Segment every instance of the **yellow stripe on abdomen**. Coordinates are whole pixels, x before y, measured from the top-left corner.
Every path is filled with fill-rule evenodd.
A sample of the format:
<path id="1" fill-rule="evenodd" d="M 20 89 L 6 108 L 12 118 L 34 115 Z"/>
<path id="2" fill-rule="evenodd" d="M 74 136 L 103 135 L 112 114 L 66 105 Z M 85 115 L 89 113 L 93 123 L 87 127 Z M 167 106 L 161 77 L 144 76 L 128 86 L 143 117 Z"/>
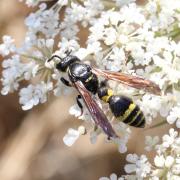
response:
<path id="1" fill-rule="evenodd" d="M 133 103 L 131 103 L 128 108 L 123 115 L 118 117 L 118 120 L 122 121 L 126 120 L 131 113 L 136 107 L 137 106 Z"/>
<path id="2" fill-rule="evenodd" d="M 110 97 L 113 95 L 113 91 L 110 89 L 107 90 L 107 95 L 102 97 L 102 99 L 104 102 L 108 102 Z"/>

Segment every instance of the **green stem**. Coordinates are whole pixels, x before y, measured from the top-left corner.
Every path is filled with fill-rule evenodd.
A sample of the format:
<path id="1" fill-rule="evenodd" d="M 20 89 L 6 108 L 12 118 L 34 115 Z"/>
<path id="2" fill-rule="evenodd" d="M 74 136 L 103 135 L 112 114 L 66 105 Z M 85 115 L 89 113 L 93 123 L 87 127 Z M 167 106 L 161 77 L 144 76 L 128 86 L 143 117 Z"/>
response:
<path id="1" fill-rule="evenodd" d="M 174 30 L 167 35 L 173 39 L 177 38 L 180 34 L 180 28 L 178 28 Z"/>
<path id="2" fill-rule="evenodd" d="M 30 59 L 34 59 L 34 60 L 42 62 L 41 61 L 43 60 L 34 56 L 23 54 L 21 54 L 22 57 Z"/>
<path id="3" fill-rule="evenodd" d="M 161 121 L 158 123 L 146 129 L 147 130 L 155 128 L 161 126 L 168 123 L 166 122 L 168 121 L 164 120 L 162 121 Z"/>
<path id="4" fill-rule="evenodd" d="M 116 6 L 115 2 L 114 2 L 107 0 L 103 0 L 102 2 L 104 6 L 108 9 L 116 8 Z"/>
<path id="5" fill-rule="evenodd" d="M 75 0 L 75 2 L 83 6 L 83 0 Z"/>
<path id="6" fill-rule="evenodd" d="M 169 32 L 168 32 L 165 30 L 155 32 L 155 37 L 167 36 L 173 39 L 177 38 L 180 34 L 180 27 L 175 23 L 173 26 L 173 30 Z"/>

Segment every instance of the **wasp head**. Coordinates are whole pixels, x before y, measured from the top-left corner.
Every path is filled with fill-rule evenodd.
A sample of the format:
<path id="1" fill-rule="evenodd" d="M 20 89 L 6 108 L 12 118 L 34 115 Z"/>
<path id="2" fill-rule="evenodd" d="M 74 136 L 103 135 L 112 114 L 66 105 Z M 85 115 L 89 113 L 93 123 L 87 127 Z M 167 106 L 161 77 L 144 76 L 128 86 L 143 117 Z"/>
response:
<path id="1" fill-rule="evenodd" d="M 65 72 L 69 66 L 71 64 L 75 62 L 79 61 L 81 60 L 77 57 L 72 55 L 70 55 L 71 51 L 70 52 L 66 52 L 66 57 L 62 58 L 61 57 L 57 55 L 53 55 L 49 60 L 48 58 L 48 62 L 55 58 L 61 59 L 60 60 L 60 62 L 56 64 L 56 68 L 60 71 Z"/>

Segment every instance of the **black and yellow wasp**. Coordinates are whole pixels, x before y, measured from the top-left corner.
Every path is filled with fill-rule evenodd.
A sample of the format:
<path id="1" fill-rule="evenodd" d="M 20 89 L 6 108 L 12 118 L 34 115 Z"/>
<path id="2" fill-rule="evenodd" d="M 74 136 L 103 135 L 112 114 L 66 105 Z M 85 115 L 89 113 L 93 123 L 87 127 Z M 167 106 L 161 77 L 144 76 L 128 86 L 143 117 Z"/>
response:
<path id="1" fill-rule="evenodd" d="M 137 105 L 133 103 L 131 99 L 125 96 L 113 95 L 112 91 L 104 86 L 100 86 L 97 76 L 101 76 L 108 80 L 112 80 L 117 81 L 129 86 L 139 89 L 143 89 L 151 93 L 159 95 L 160 91 L 159 87 L 154 83 L 152 81 L 146 80 L 142 78 L 121 73 L 117 72 L 113 72 L 105 70 L 101 70 L 90 66 L 81 62 L 79 58 L 75 56 L 71 55 L 70 51 L 66 51 L 66 57 L 62 58 L 56 55 L 52 56 L 48 61 L 50 61 L 54 58 L 60 59 L 60 61 L 56 66 L 57 69 L 62 72 L 67 72 L 69 77 L 69 81 L 62 77 L 61 80 L 64 84 L 71 87 L 75 87 L 79 93 L 76 99 L 77 103 L 83 113 L 83 107 L 79 99 L 82 98 L 94 121 L 97 126 L 102 128 L 102 129 L 107 135 L 109 139 L 112 138 L 118 137 L 112 126 L 108 120 L 106 116 L 95 100 L 92 98 L 92 94 L 98 94 L 99 98 L 105 102 L 108 103 L 111 110 L 114 116 L 125 123 L 135 127 L 144 127 L 145 123 L 145 119 L 143 114 Z"/>

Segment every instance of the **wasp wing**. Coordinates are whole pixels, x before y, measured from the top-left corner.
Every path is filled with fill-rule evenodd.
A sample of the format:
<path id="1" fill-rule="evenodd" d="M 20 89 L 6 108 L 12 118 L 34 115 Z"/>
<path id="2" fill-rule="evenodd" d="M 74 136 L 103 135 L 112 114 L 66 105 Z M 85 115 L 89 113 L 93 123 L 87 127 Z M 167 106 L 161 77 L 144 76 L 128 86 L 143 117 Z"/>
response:
<path id="1" fill-rule="evenodd" d="M 108 138 L 113 138 L 118 137 L 115 132 L 111 125 L 106 116 L 95 100 L 93 99 L 91 95 L 88 91 L 84 86 L 82 82 L 81 81 L 77 81 L 73 83 L 75 87 L 78 91 L 83 99 L 92 117 L 96 125 L 101 127 L 106 134 L 107 134 Z"/>
<path id="2" fill-rule="evenodd" d="M 161 90 L 160 89 L 158 85 L 157 85 L 153 82 L 149 80 L 135 76 L 130 75 L 118 72 L 114 72 L 105 70 L 101 70 L 93 67 L 92 72 L 95 74 L 99 76 L 103 76 L 104 78 L 117 81 L 122 83 L 123 84 L 139 89 L 143 89 L 151 93 L 158 95 L 160 95 Z"/>

